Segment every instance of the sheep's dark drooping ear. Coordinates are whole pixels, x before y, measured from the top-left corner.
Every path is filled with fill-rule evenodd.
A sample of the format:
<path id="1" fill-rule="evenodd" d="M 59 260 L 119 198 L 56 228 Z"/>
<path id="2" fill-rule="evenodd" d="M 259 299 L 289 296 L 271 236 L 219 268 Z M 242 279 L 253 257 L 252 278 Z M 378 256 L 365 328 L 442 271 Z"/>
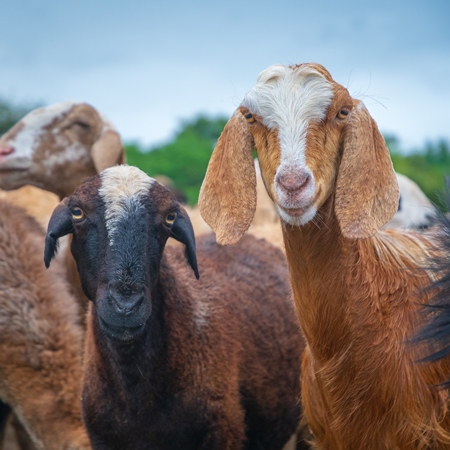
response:
<path id="1" fill-rule="evenodd" d="M 201 215 L 216 233 L 217 243 L 224 245 L 229 245 L 237 243 L 249 227 L 254 216 L 256 208 L 256 177 L 252 153 L 252 149 L 254 145 L 253 138 L 248 130 L 246 120 L 237 109 L 225 127 L 210 159 L 206 174 L 201 188 L 198 202 Z"/>
<path id="2" fill-rule="evenodd" d="M 72 218 L 68 206 L 68 198 L 64 198 L 61 202 L 54 210 L 50 219 L 48 227 L 45 241 L 44 260 L 46 268 L 48 268 L 52 259 L 53 259 L 57 252 L 58 246 L 58 239 L 68 234 L 73 232 Z"/>
<path id="3" fill-rule="evenodd" d="M 342 158 L 338 173 L 336 185 L 335 212 L 343 235 L 348 238 L 366 238 L 372 236 L 386 223 L 391 219 L 398 209 L 399 190 L 397 181 L 390 156 L 384 140 L 376 124 L 363 104 L 361 102 L 352 112 L 346 131 Z"/>
<path id="4" fill-rule="evenodd" d="M 185 251 L 185 255 L 188 262 L 191 267 L 192 268 L 197 279 L 199 279 L 199 273 L 197 263 L 196 252 L 195 237 L 193 227 L 188 215 L 186 211 L 180 205 L 180 210 L 175 221 L 172 226 L 171 231 L 171 237 L 184 244 L 186 248 Z"/>

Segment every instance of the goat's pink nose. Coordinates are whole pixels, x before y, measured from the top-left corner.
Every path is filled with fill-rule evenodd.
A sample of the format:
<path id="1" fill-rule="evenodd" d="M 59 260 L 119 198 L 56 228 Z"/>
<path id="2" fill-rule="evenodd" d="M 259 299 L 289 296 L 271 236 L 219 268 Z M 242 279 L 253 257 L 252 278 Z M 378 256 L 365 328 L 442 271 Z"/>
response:
<path id="1" fill-rule="evenodd" d="M 5 156 L 10 154 L 14 152 L 15 151 L 14 147 L 10 146 L 0 146 L 0 154 L 1 156 Z"/>
<path id="2" fill-rule="evenodd" d="M 285 173 L 277 175 L 277 181 L 281 188 L 288 192 L 294 192 L 298 191 L 307 186 L 310 179 L 310 174 L 305 170 L 301 170 L 300 172 L 292 173 Z"/>

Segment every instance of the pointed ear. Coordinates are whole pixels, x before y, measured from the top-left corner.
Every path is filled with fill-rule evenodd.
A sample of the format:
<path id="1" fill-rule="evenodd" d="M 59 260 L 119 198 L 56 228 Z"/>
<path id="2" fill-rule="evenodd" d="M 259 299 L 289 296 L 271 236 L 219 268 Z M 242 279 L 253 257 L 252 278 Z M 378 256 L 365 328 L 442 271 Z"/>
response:
<path id="1" fill-rule="evenodd" d="M 119 135 L 115 130 L 109 129 L 102 133 L 97 141 L 93 145 L 91 149 L 91 156 L 97 173 L 101 173 L 105 169 L 125 162 L 124 152 L 121 140 Z"/>
<path id="2" fill-rule="evenodd" d="M 64 198 L 53 212 L 49 222 L 47 233 L 45 241 L 44 260 L 46 268 L 48 268 L 52 259 L 53 259 L 57 252 L 58 246 L 58 239 L 68 234 L 73 232 L 72 219 L 68 206 L 68 198 Z"/>
<path id="3" fill-rule="evenodd" d="M 172 226 L 171 233 L 171 237 L 184 244 L 185 246 L 185 254 L 187 261 L 193 270 L 197 279 L 199 279 L 199 273 L 197 263 L 196 252 L 195 237 L 193 227 L 188 215 L 184 208 L 180 205 L 176 219 Z"/>
<path id="4" fill-rule="evenodd" d="M 255 213 L 256 205 L 256 177 L 252 155 L 253 139 L 247 128 L 246 120 L 237 109 L 225 127 L 219 139 L 209 162 L 208 168 L 199 194 L 199 206 L 201 215 L 216 233 L 217 243 L 224 245 L 228 245 L 237 243 L 249 227 Z"/>
<path id="5" fill-rule="evenodd" d="M 343 235 L 348 238 L 366 238 L 375 234 L 397 212 L 399 197 L 399 189 L 389 153 L 384 140 L 375 122 L 361 102 L 352 112 L 347 126 L 341 163 L 339 168 L 336 185 L 335 212 Z"/>

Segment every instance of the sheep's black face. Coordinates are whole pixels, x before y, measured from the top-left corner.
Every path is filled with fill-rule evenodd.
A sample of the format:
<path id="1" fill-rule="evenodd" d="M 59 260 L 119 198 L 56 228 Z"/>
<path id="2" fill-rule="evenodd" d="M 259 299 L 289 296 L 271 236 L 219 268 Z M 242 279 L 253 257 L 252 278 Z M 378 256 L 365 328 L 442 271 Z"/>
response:
<path id="1" fill-rule="evenodd" d="M 195 244 L 192 226 L 185 212 L 175 199 L 172 193 L 134 167 L 120 166 L 107 170 L 83 183 L 66 202 L 62 203 L 55 211 L 50 222 L 46 250 L 46 264 L 53 255 L 52 239 L 72 231 L 73 235 L 71 250 L 76 261 L 83 289 L 88 298 L 94 302 L 94 319 L 106 335 L 115 340 L 130 341 L 140 336 L 144 331 L 151 312 L 159 276 L 160 262 L 166 241 L 170 235 L 185 244 L 188 261 L 198 278 L 195 254 Z"/>

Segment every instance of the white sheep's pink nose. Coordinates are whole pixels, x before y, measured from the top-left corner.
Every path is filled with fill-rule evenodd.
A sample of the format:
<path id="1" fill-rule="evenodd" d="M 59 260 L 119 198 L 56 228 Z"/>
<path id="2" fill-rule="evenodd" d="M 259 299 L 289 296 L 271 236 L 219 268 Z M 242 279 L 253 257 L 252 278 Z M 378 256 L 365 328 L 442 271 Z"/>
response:
<path id="1" fill-rule="evenodd" d="M 15 151 L 14 147 L 10 146 L 0 146 L 0 156 L 6 156 L 11 154 Z"/>
<path id="2" fill-rule="evenodd" d="M 293 172 L 289 173 L 290 172 L 277 174 L 276 181 L 281 189 L 288 194 L 290 194 L 304 190 L 309 184 L 311 179 L 311 176 L 309 172 L 305 170 L 301 170 L 294 173 Z"/>

